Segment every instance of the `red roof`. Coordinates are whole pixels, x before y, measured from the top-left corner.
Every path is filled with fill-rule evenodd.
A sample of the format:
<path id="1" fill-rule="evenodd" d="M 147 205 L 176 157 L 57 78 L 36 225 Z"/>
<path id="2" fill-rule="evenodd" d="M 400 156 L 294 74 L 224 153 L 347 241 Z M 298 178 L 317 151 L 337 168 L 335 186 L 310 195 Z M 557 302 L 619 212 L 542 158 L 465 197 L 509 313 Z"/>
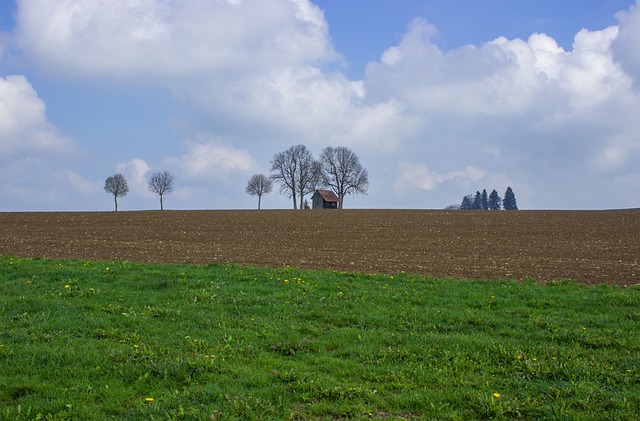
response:
<path id="1" fill-rule="evenodd" d="M 339 199 L 334 192 L 327 190 L 323 190 L 319 189 L 315 191 L 318 194 L 323 198 L 325 202 L 334 203 L 340 202 L 339 201 Z"/>

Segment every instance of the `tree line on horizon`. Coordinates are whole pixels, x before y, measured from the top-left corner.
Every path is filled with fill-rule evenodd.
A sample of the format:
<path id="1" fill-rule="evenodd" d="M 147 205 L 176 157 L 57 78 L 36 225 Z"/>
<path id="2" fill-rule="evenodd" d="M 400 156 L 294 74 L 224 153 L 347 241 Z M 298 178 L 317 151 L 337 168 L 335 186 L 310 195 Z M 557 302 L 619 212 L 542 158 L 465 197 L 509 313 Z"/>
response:
<path id="1" fill-rule="evenodd" d="M 262 196 L 272 191 L 275 182 L 280 186 L 280 193 L 292 199 L 293 203 L 293 209 L 302 209 L 309 208 L 305 196 L 313 193 L 319 189 L 327 189 L 333 191 L 338 198 L 338 208 L 342 210 L 345 196 L 351 194 L 356 195 L 366 195 L 369 183 L 367 170 L 362 167 L 356 154 L 350 149 L 346 147 L 325 147 L 316 161 L 306 146 L 300 144 L 291 147 L 285 151 L 274 154 L 271 164 L 271 175 L 255 174 L 249 179 L 246 190 L 249 195 L 258 196 L 258 209 L 260 209 Z"/>
<path id="2" fill-rule="evenodd" d="M 446 209 L 453 210 L 518 210 L 515 195 L 511 187 L 508 187 L 502 199 L 494 188 L 490 194 L 488 194 L 485 188 L 482 192 L 478 191 L 474 194 L 471 194 L 464 196 L 460 205 L 452 205 Z"/>
<path id="3" fill-rule="evenodd" d="M 160 201 L 160 209 L 164 211 L 163 201 L 165 195 L 173 191 L 175 187 L 175 178 L 169 171 L 155 172 L 149 180 L 147 188 L 152 192 L 159 195 Z M 118 197 L 122 197 L 127 195 L 129 191 L 128 185 L 126 179 L 121 173 L 118 173 L 113 176 L 108 177 L 105 181 L 104 190 L 108 193 L 113 194 L 115 205 L 115 212 L 118 212 Z"/>
<path id="4" fill-rule="evenodd" d="M 345 196 L 349 194 L 366 195 L 369 183 L 367 170 L 362 167 L 356 154 L 347 147 L 326 147 L 321 153 L 319 159 L 315 160 L 307 147 L 301 144 L 290 147 L 285 151 L 274 154 L 271 164 L 271 175 L 255 174 L 248 180 L 246 191 L 249 195 L 258 196 L 258 207 L 260 211 L 262 196 L 271 192 L 275 183 L 279 184 L 281 194 L 286 195 L 293 199 L 293 209 L 309 208 L 304 196 L 322 188 L 327 188 L 334 192 L 338 198 L 338 208 L 342 209 Z M 453 205 L 445 208 L 449 210 L 518 210 L 515 196 L 512 187 L 508 187 L 502 199 L 494 188 L 490 194 L 485 190 L 464 196 L 460 205 Z M 167 171 L 153 173 L 148 183 L 148 190 L 160 196 L 160 209 L 164 210 L 164 196 L 175 189 L 175 177 Z M 121 172 L 105 179 L 104 190 L 114 196 L 115 211 L 118 212 L 118 198 L 128 195 L 129 190 L 127 182 Z"/>
<path id="5" fill-rule="evenodd" d="M 255 174 L 249 180 L 245 191 L 252 196 L 258 195 L 258 209 L 260 209 L 262 196 L 271 192 L 275 183 L 280 185 L 280 193 L 293 199 L 293 209 L 303 209 L 308 207 L 305 196 L 323 187 L 332 190 L 339 199 L 338 207 L 342 208 L 345 196 L 350 194 L 357 195 L 366 195 L 369 183 L 367 170 L 362 167 L 356 154 L 347 147 L 326 147 L 321 153 L 319 159 L 314 159 L 311 153 L 305 146 L 300 144 L 291 147 L 285 151 L 276 153 L 271 161 L 271 175 Z M 168 170 L 152 174 L 147 186 L 150 191 L 160 196 L 160 209 L 164 210 L 164 196 L 175 189 L 175 178 Z M 118 198 L 126 196 L 130 190 L 125 178 L 120 172 L 105 179 L 104 190 L 114 196 L 115 211 L 118 212 Z"/>

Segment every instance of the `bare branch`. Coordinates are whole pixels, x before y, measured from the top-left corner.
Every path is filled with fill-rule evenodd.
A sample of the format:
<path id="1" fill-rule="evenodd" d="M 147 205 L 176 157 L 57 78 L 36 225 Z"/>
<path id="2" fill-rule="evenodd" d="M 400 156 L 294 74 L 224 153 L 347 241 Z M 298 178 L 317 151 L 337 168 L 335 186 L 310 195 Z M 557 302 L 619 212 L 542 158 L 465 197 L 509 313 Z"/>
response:
<path id="1" fill-rule="evenodd" d="M 340 200 L 339 204 L 339 208 L 343 208 L 344 197 L 348 194 L 363 195 L 367 194 L 369 182 L 368 177 L 368 172 L 362 167 L 356 154 L 348 148 L 344 147 L 327 147 L 321 152 L 320 161 L 322 172 L 322 183 L 327 187 L 331 188 Z"/>
<path id="2" fill-rule="evenodd" d="M 248 184 L 246 190 L 247 193 L 253 196 L 258 195 L 258 211 L 261 207 L 261 197 L 265 194 L 267 194 L 272 191 L 273 185 L 273 180 L 263 174 L 256 174 L 249 179 Z"/>
<path id="3" fill-rule="evenodd" d="M 272 161 L 271 176 L 272 180 L 280 184 L 280 193 L 293 198 L 293 208 L 298 209 L 298 198 L 300 203 L 300 208 L 303 208 L 304 196 L 312 192 L 318 183 L 318 178 L 317 165 L 311 154 L 304 145 L 296 145 L 283 152 L 276 153 Z"/>
<path id="4" fill-rule="evenodd" d="M 157 172 L 153 174 L 149 182 L 148 188 L 152 192 L 159 195 L 160 197 L 161 210 L 163 210 L 163 196 L 173 191 L 174 189 L 174 182 L 175 178 L 172 174 L 166 171 L 161 172 Z"/>
<path id="5" fill-rule="evenodd" d="M 117 198 L 119 197 L 126 196 L 129 190 L 126 180 L 122 174 L 119 173 L 109 177 L 105 181 L 104 190 L 108 193 L 114 194 L 115 207 L 115 211 L 118 212 L 118 203 Z"/>

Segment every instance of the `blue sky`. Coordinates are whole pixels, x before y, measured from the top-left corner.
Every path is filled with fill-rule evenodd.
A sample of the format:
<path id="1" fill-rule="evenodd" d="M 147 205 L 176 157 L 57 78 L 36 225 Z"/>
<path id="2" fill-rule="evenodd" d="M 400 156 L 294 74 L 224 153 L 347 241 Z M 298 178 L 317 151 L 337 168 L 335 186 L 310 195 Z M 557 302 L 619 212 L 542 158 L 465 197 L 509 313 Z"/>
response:
<path id="1" fill-rule="evenodd" d="M 323 9 L 331 29 L 331 36 L 338 51 L 344 54 L 349 64 L 346 71 L 355 77 L 362 77 L 363 68 L 369 61 L 379 59 L 380 52 L 399 42 L 405 33 L 407 24 L 416 17 L 423 17 L 439 28 L 435 41 L 442 50 L 449 51 L 467 44 L 481 44 L 501 36 L 526 39 L 534 32 L 542 32 L 552 37 L 566 50 L 570 50 L 576 33 L 584 28 L 595 30 L 617 24 L 614 14 L 627 8 L 634 2 L 627 0 L 561 0 L 514 1 L 504 0 L 486 0 L 480 1 L 458 0 L 348 0 L 317 0 L 317 4 Z"/>
<path id="2" fill-rule="evenodd" d="M 235 0 L 178 2 L 169 0 L 143 0 L 118 4 L 110 0 L 21 0 L 0 5 L 0 211 L 59 210 L 111 210 L 112 200 L 102 189 L 105 178 L 120 171 L 127 178 L 131 192 L 119 203 L 124 210 L 159 208 L 158 198 L 145 189 L 152 172 L 170 170 L 176 177 L 177 189 L 164 200 L 168 209 L 252 209 L 258 200 L 245 194 L 246 181 L 255 173 L 269 173 L 272 155 L 302 142 L 317 156 L 325 146 L 347 146 L 356 152 L 370 176 L 369 195 L 345 200 L 346 208 L 443 208 L 482 188 L 502 193 L 511 185 L 522 209 L 600 209 L 640 207 L 640 36 L 639 0 L 539 1 L 403 0 Z M 291 200 L 274 192 L 263 198 L 263 208 L 289 208 Z"/>

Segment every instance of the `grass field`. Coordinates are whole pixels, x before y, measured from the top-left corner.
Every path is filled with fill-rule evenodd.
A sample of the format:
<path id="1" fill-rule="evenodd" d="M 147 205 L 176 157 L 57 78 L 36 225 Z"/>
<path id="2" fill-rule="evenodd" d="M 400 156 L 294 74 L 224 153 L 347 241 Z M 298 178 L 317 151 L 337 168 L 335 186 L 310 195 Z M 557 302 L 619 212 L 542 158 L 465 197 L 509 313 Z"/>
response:
<path id="1" fill-rule="evenodd" d="M 588 286 L 563 281 L 543 285 L 533 282 L 454 281 L 403 275 L 368 275 L 331 271 L 306 271 L 293 268 L 265 269 L 232 265 L 169 265 L 77 260 L 47 260 L 0 256 L 0 415 L 1 419 L 221 419 L 637 419 L 640 408 L 640 287 Z"/>

